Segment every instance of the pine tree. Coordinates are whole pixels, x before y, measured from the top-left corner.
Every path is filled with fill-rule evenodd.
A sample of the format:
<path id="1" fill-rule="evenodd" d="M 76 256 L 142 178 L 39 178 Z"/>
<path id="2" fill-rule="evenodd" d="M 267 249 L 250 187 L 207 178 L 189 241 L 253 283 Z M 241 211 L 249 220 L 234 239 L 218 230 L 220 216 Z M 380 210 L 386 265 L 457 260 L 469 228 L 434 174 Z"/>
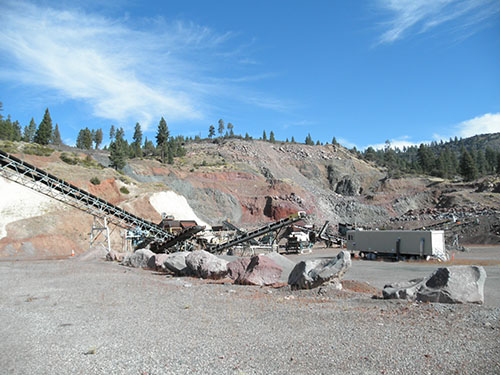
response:
<path id="1" fill-rule="evenodd" d="M 3 116 L 1 112 L 3 111 L 3 104 L 0 100 L 0 121 L 3 120 Z"/>
<path id="2" fill-rule="evenodd" d="M 224 132 L 225 127 L 224 126 L 224 121 L 221 119 L 219 119 L 218 124 L 219 124 L 218 128 L 218 132 L 221 137 L 222 137 L 222 136 Z"/>
<path id="3" fill-rule="evenodd" d="M 308 145 L 314 145 L 314 141 L 313 141 L 311 136 L 309 132 L 305 140 L 305 144 Z"/>
<path id="4" fill-rule="evenodd" d="M 335 135 L 332 139 L 332 145 L 337 145 L 338 144 Z"/>
<path id="5" fill-rule="evenodd" d="M 267 141 L 267 136 L 265 130 L 263 131 L 262 140 Z"/>
<path id="6" fill-rule="evenodd" d="M 168 148 L 167 155 L 167 163 L 169 164 L 173 164 L 174 162 L 174 153 L 172 145 L 171 144 Z"/>
<path id="7" fill-rule="evenodd" d="M 76 144 L 77 148 L 82 149 L 90 150 L 92 147 L 93 141 L 92 136 L 92 132 L 86 127 L 85 129 L 81 129 L 77 137 Z"/>
<path id="8" fill-rule="evenodd" d="M 170 135 L 167 124 L 164 118 L 162 117 L 159 123 L 156 137 L 157 145 L 157 150 L 159 150 L 161 154 L 161 162 L 165 164 L 165 160 L 167 144 Z"/>
<path id="9" fill-rule="evenodd" d="M 229 130 L 229 136 L 232 137 L 234 136 L 233 128 L 234 128 L 233 124 L 229 122 L 227 125 L 227 129 Z"/>
<path id="10" fill-rule="evenodd" d="M 42 122 L 40 123 L 35 135 L 34 140 L 37 143 L 43 145 L 48 145 L 52 137 L 52 133 L 53 129 L 52 126 L 52 122 L 48 108 L 47 108 L 44 115 Z"/>
<path id="11" fill-rule="evenodd" d="M 248 133 L 246 133 L 244 139 L 246 140 L 250 140 L 251 138 Z"/>
<path id="12" fill-rule="evenodd" d="M 293 135 L 291 138 L 291 142 L 292 144 L 296 143 Z"/>
<path id="13" fill-rule="evenodd" d="M 450 174 L 450 169 L 449 160 L 447 157 L 446 151 L 442 151 L 439 155 L 437 162 L 437 171 L 440 177 L 445 178 L 449 178 Z"/>
<path id="14" fill-rule="evenodd" d="M 111 166 L 117 170 L 120 170 L 124 168 L 126 164 L 126 157 L 128 149 L 128 145 L 124 137 L 124 132 L 122 128 L 119 128 L 116 132 L 114 141 L 110 143 L 109 149 L 110 153 L 109 159 L 110 157 Z"/>
<path id="15" fill-rule="evenodd" d="M 215 128 L 212 124 L 211 126 L 210 124 L 208 137 L 211 138 L 215 135 Z"/>
<path id="16" fill-rule="evenodd" d="M 476 161 L 476 165 L 478 172 L 479 177 L 483 176 L 488 172 L 487 163 L 484 151 L 482 150 L 478 150 L 477 155 Z"/>
<path id="17" fill-rule="evenodd" d="M 152 141 L 148 140 L 146 136 L 145 140 L 143 150 L 144 148 L 144 156 L 150 156 L 154 155 L 156 150 L 154 145 Z"/>
<path id="18" fill-rule="evenodd" d="M 95 149 L 99 149 L 100 144 L 102 143 L 103 137 L 103 132 L 101 128 L 100 128 L 96 130 L 93 137 L 93 141 L 95 144 Z"/>
<path id="19" fill-rule="evenodd" d="M 34 141 L 34 137 L 36 132 L 37 127 L 35 122 L 33 118 L 32 118 L 30 122 L 29 126 L 25 127 L 24 131 L 23 140 L 26 142 L 30 143 Z"/>
<path id="20" fill-rule="evenodd" d="M 21 141 L 22 137 L 22 130 L 18 120 L 17 122 L 17 120 L 12 123 L 12 131 L 11 140 L 16 141 Z"/>
<path id="21" fill-rule="evenodd" d="M 133 137 L 134 141 L 133 150 L 135 157 L 142 157 L 142 150 L 141 146 L 142 140 L 142 132 L 140 124 L 137 122 L 135 127 L 135 131 Z"/>
<path id="22" fill-rule="evenodd" d="M 496 166 L 496 154 L 494 150 L 490 147 L 488 146 L 485 151 L 485 155 L 487 166 L 487 173 L 495 172 Z"/>
<path id="23" fill-rule="evenodd" d="M 116 132 L 114 125 L 111 125 L 109 136 L 110 141 L 111 141 L 115 138 Z"/>
<path id="24" fill-rule="evenodd" d="M 417 155 L 418 161 L 421 168 L 424 173 L 429 173 L 431 172 L 434 165 L 434 158 L 432 152 L 429 147 L 423 144 L 421 144 L 418 150 Z"/>
<path id="25" fill-rule="evenodd" d="M 10 140 L 12 136 L 13 131 L 11 122 L 10 115 L 8 115 L 6 120 L 0 120 L 0 139 Z"/>
<path id="26" fill-rule="evenodd" d="M 458 171 L 458 166 L 459 162 L 458 162 L 456 153 L 448 149 L 448 151 L 447 149 L 450 167 L 450 176 L 454 176 L 457 175 Z"/>
<path id="27" fill-rule="evenodd" d="M 466 181 L 471 181 L 477 178 L 477 170 L 476 165 L 473 158 L 469 152 L 463 148 L 459 166 L 460 172 L 460 173 Z"/>
<path id="28" fill-rule="evenodd" d="M 270 133 L 269 140 L 271 143 L 275 143 L 276 142 L 274 133 L 272 130 Z"/>
<path id="29" fill-rule="evenodd" d="M 57 122 L 52 135 L 52 141 L 51 139 L 52 144 L 57 145 L 61 145 L 63 144 Z"/>

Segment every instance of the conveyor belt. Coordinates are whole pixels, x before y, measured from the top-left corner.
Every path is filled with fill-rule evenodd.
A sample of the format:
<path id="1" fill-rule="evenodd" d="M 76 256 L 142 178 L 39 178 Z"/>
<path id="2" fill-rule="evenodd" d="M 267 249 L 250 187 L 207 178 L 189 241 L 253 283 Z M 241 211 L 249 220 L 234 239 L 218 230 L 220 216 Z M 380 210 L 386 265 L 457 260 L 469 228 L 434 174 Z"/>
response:
<path id="1" fill-rule="evenodd" d="M 232 230 L 236 231 L 236 233 L 240 236 L 246 234 L 247 232 L 239 228 L 233 224 L 228 221 L 223 221 L 223 225 Z M 249 242 L 252 245 L 258 245 L 258 241 L 254 239 L 250 239 Z"/>
<path id="2" fill-rule="evenodd" d="M 55 199 L 84 211 L 92 215 L 103 218 L 106 217 L 107 221 L 124 228 L 132 230 L 138 230 L 159 241 L 169 241 L 174 240 L 175 236 L 164 230 L 160 226 L 132 214 L 67 182 L 52 175 L 1 150 L 0 151 L 0 175 L 8 179 Z"/>
<path id="3" fill-rule="evenodd" d="M 209 251 L 212 252 L 218 253 L 224 250 L 237 245 L 241 243 L 246 242 L 252 239 L 277 230 L 283 227 L 288 226 L 298 221 L 303 219 L 306 213 L 300 212 L 293 215 L 262 227 L 253 231 L 244 233 L 229 241 L 225 243 L 213 246 L 209 248 Z"/>

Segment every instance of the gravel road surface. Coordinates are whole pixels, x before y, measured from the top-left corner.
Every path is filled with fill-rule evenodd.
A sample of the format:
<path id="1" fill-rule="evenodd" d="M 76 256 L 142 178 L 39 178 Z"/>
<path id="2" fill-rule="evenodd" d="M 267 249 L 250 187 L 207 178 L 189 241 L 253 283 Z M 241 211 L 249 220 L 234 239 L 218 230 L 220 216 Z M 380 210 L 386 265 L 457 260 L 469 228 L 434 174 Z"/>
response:
<path id="1" fill-rule="evenodd" d="M 372 299 L 370 294 L 331 290 L 291 292 L 287 287 L 275 289 L 212 283 L 192 278 L 170 278 L 152 271 L 127 268 L 111 262 L 67 260 L 0 262 L 0 320 L 0 370 L 6 374 L 320 374 L 500 374 L 500 308 L 474 305 L 419 304 Z"/>

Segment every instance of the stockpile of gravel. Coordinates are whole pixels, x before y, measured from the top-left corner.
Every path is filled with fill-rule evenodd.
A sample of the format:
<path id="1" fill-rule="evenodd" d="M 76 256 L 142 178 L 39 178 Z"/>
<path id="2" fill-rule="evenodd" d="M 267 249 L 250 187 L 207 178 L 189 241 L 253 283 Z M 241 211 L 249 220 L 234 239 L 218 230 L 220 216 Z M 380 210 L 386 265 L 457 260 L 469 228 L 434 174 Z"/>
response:
<path id="1" fill-rule="evenodd" d="M 494 374 L 500 372 L 499 319 L 500 309 L 474 305 L 413 304 L 402 301 L 387 301 L 372 299 L 370 295 L 329 289 L 294 292 L 286 288 L 276 289 L 233 285 L 190 278 L 168 278 L 163 275 L 138 269 L 127 269 L 112 263 L 94 262 L 77 262 L 67 260 L 38 262 L 0 262 L 0 320 L 0 367 L 3 373 L 28 374 L 62 373 L 83 374 L 192 374 L 277 374 L 300 373 L 331 374 L 417 374 L 435 373 Z"/>

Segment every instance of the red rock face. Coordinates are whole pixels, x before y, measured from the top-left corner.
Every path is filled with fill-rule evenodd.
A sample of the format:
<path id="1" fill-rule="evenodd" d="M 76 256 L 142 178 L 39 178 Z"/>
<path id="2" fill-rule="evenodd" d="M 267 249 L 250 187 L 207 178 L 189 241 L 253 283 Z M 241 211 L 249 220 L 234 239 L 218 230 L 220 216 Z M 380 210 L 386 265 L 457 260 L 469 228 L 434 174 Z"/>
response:
<path id="1" fill-rule="evenodd" d="M 82 187 L 92 194 L 105 200 L 113 204 L 117 204 L 123 200 L 122 196 L 119 191 L 114 178 L 110 178 L 103 181 L 98 185 L 94 185 L 90 183 Z"/>

